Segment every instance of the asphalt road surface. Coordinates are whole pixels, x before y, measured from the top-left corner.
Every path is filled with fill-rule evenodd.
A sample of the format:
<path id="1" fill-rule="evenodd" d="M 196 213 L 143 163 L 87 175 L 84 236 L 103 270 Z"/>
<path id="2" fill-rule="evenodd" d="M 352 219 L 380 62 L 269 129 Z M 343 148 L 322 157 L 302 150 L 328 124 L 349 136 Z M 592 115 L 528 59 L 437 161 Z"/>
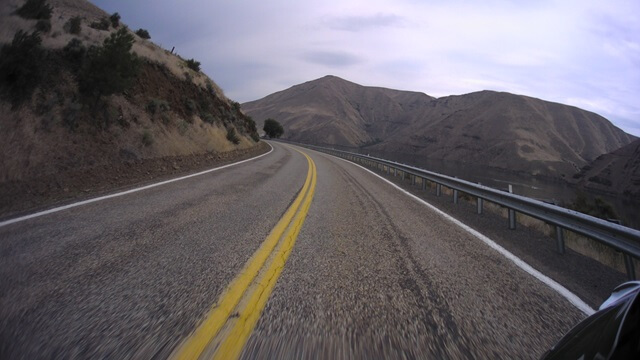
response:
<path id="1" fill-rule="evenodd" d="M 321 153 L 303 149 L 317 166 L 317 186 L 306 219 L 290 256 L 242 353 L 242 357 L 297 358 L 537 358 L 585 315 L 562 296 L 453 223 L 359 167 Z M 298 194 L 306 180 L 309 164 L 304 156 L 287 145 L 272 143 L 274 151 L 264 157 L 214 172 L 114 198 L 103 200 L 0 227 L 0 359 L 74 358 L 166 358 L 194 331 L 219 297 L 271 231 Z"/>

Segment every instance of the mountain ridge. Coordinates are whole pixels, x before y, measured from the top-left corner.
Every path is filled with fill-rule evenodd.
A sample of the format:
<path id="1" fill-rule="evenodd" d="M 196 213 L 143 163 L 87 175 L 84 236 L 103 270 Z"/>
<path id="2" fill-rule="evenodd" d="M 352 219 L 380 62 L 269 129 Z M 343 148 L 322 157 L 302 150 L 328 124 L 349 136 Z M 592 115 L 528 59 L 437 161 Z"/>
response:
<path id="1" fill-rule="evenodd" d="M 624 132 L 600 115 L 572 106 L 546 101 L 529 96 L 486 90 L 460 95 L 453 95 L 436 98 L 423 93 L 360 85 L 334 76 L 324 77 L 293 86 L 260 99 L 243 104 L 243 110 L 255 119 L 260 127 L 263 120 L 269 117 L 280 121 L 285 128 L 285 138 L 294 141 L 356 149 L 364 148 L 373 153 L 405 158 L 409 156 L 470 163 L 539 175 L 570 177 L 600 155 L 613 151 L 631 142 L 636 138 Z"/>

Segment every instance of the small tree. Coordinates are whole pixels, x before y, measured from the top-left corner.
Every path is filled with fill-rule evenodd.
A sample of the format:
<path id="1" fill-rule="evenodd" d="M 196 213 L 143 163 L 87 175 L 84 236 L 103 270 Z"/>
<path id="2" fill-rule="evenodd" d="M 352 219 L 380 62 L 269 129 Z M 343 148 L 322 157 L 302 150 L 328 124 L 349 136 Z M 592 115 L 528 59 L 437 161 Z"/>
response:
<path id="1" fill-rule="evenodd" d="M 42 77 L 42 59 L 44 55 L 44 51 L 41 46 L 41 39 L 37 31 L 29 35 L 20 29 L 15 35 L 11 43 L 3 45 L 0 49 L 0 90 L 11 99 L 15 106 L 30 97 L 36 87 L 40 84 Z"/>
<path id="2" fill-rule="evenodd" d="M 265 120 L 264 124 L 263 129 L 267 135 L 271 138 L 278 138 L 284 134 L 284 130 L 281 124 L 275 120 L 270 118 Z"/>
<path id="3" fill-rule="evenodd" d="M 227 130 L 227 137 L 226 135 L 227 140 L 237 145 L 240 141 L 236 132 L 235 128 L 231 127 Z"/>
<path id="4" fill-rule="evenodd" d="M 139 29 L 134 33 L 138 36 L 143 39 L 150 39 L 151 37 L 149 33 L 146 29 Z"/>
<path id="5" fill-rule="evenodd" d="M 116 12 L 115 13 L 111 15 L 109 19 L 113 28 L 118 28 L 120 24 L 120 19 L 121 19 L 120 15 Z"/>
<path id="6" fill-rule="evenodd" d="M 81 30 L 81 26 L 82 18 L 78 16 L 76 16 L 71 18 L 64 23 L 63 29 L 69 33 L 77 35 L 80 34 Z"/>
<path id="7" fill-rule="evenodd" d="M 110 24 L 110 20 L 106 17 L 104 17 L 97 21 L 94 22 L 89 25 L 92 28 L 99 30 L 105 31 L 109 30 Z"/>
<path id="8" fill-rule="evenodd" d="M 46 3 L 46 0 L 27 0 L 25 4 L 16 11 L 16 14 L 26 19 L 50 19 L 52 14 L 52 7 Z"/>
<path id="9" fill-rule="evenodd" d="M 201 71 L 200 70 L 200 64 L 202 64 L 194 59 L 188 59 L 190 60 L 186 60 L 186 65 L 191 69 L 197 72 Z"/>
<path id="10" fill-rule="evenodd" d="M 105 96 L 124 91 L 131 85 L 139 69 L 139 62 L 138 58 L 135 54 L 130 52 L 134 41 L 133 35 L 130 34 L 124 26 L 106 39 L 101 47 L 93 47 L 88 50 L 86 65 L 82 70 L 80 76 L 80 89 L 84 94 L 95 97 L 96 105 L 101 96 Z"/>

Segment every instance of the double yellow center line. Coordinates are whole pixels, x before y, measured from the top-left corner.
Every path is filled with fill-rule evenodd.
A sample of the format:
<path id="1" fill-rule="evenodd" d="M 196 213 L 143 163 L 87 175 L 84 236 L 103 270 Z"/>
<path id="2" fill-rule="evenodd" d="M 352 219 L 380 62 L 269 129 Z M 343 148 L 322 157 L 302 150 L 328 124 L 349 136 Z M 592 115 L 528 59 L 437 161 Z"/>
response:
<path id="1" fill-rule="evenodd" d="M 172 357 L 179 359 L 197 359 L 201 358 L 226 359 L 234 359 L 239 357 L 245 344 L 254 328 L 292 249 L 304 222 L 314 195 L 316 183 L 316 166 L 312 159 L 306 154 L 298 150 L 307 159 L 309 167 L 306 180 L 299 194 L 259 248 L 248 261 L 241 272 L 230 284 L 222 294 L 205 319 L 192 335 L 175 351 Z"/>

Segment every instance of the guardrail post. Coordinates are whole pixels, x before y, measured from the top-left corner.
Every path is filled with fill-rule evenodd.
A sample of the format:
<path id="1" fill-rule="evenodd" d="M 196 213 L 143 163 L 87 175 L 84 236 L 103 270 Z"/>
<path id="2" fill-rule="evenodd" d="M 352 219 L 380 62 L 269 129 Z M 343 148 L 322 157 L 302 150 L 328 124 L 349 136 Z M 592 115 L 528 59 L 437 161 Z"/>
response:
<path id="1" fill-rule="evenodd" d="M 511 209 L 508 209 L 509 227 L 509 229 L 513 230 L 516 229 L 516 217 L 515 210 Z M 509 183 L 508 188 L 509 193 L 513 193 L 513 188 L 511 184 L 510 185 Z"/>
<path id="2" fill-rule="evenodd" d="M 479 197 L 478 196 L 476 200 L 477 206 L 477 214 L 479 215 L 483 213 L 483 199 Z M 482 185 L 479 181 L 478 184 L 478 185 Z"/>
<path id="3" fill-rule="evenodd" d="M 547 205 L 531 202 L 526 200 L 492 191 L 479 183 L 473 188 L 477 191 L 477 214 L 483 213 L 484 198 L 490 200 L 508 211 L 509 229 L 515 229 L 517 220 L 516 211 L 541 219 L 556 226 L 556 244 L 558 252 L 566 252 L 566 245 L 564 241 L 564 232 L 571 231 L 583 234 L 615 249 L 623 254 L 627 276 L 630 280 L 637 279 L 635 271 L 635 263 L 640 257 L 640 249 L 637 245 L 640 240 L 640 231 L 635 230 L 616 225 L 595 221 L 588 216 L 574 213 L 557 207 L 551 208 Z M 381 165 L 384 171 L 386 164 L 386 172 L 390 175 L 393 162 L 384 161 L 380 164 L 376 161 L 360 155 L 335 150 L 321 149 L 326 152 L 335 154 L 345 159 L 352 159 L 353 162 L 361 164 L 371 163 Z M 437 180 L 429 180 L 429 185 L 435 183 L 437 196 L 442 196 L 442 184 Z M 427 172 L 418 170 L 417 173 L 422 180 L 422 188 L 426 189 L 427 179 L 422 176 L 432 176 Z M 454 194 L 454 201 L 459 198 L 459 192 L 453 189 L 458 182 L 453 182 L 447 187 L 452 189 Z M 395 167 L 393 172 L 396 177 L 401 173 L 405 181 L 407 172 Z M 415 176 L 410 179 L 415 186 L 417 182 Z M 513 187 L 509 184 L 509 193 L 513 193 Z M 440 179 L 437 173 L 432 179 Z"/>
<path id="4" fill-rule="evenodd" d="M 510 230 L 512 230 L 516 229 L 516 219 L 515 210 L 511 209 L 508 209 L 509 227 Z"/>
<path id="5" fill-rule="evenodd" d="M 556 232 L 557 250 L 560 254 L 564 254 L 565 253 L 565 249 L 564 236 L 563 228 L 558 225 L 556 225 Z"/>
<path id="6" fill-rule="evenodd" d="M 633 260 L 633 258 L 629 255 L 630 254 L 624 253 L 624 257 L 626 270 L 627 274 L 628 280 L 636 280 L 635 271 Z"/>
<path id="7" fill-rule="evenodd" d="M 422 177 L 424 178 L 420 178 L 422 179 L 422 189 L 423 191 L 426 190 L 426 178 Z"/>
<path id="8" fill-rule="evenodd" d="M 458 204 L 458 191 L 459 190 L 455 189 L 453 191 L 453 200 L 454 204 Z"/>
<path id="9" fill-rule="evenodd" d="M 415 186 L 416 184 L 416 175 L 411 175 L 412 179 L 412 186 Z"/>

